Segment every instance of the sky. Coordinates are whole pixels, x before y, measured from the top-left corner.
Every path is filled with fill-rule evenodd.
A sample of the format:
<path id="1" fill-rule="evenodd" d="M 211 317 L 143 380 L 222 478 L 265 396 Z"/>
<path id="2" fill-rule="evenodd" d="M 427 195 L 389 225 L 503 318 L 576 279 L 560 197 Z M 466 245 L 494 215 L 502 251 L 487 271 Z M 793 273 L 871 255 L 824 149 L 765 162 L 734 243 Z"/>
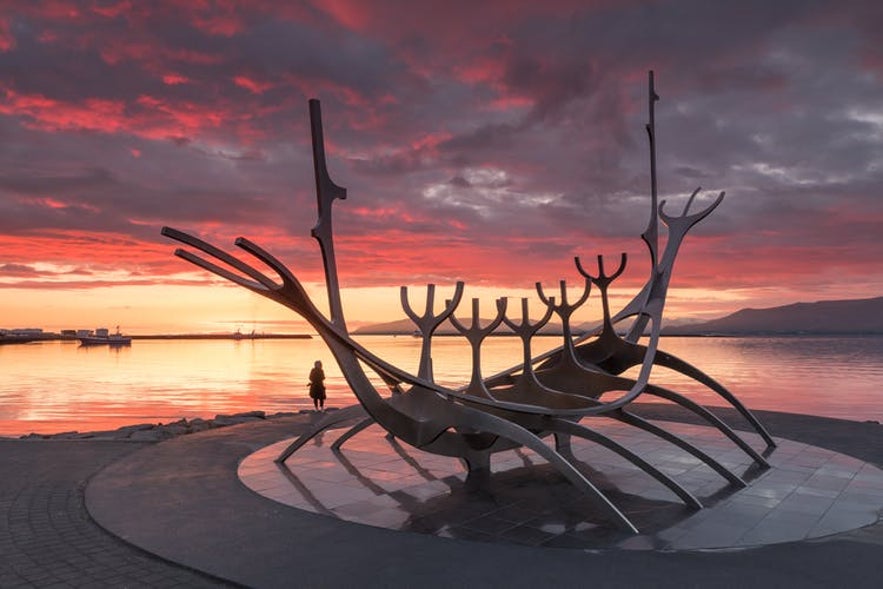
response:
<path id="1" fill-rule="evenodd" d="M 613 288 L 614 307 L 630 298 L 646 279 L 649 265 L 640 237 L 649 216 L 647 71 L 655 71 L 659 194 L 678 213 L 692 191 L 701 186 L 697 207 L 726 191 L 722 205 L 688 235 L 675 268 L 666 314 L 672 318 L 714 318 L 742 308 L 883 295 L 883 42 L 883 5 L 876 1 L 545 0 L 427 1 L 384 0 L 234 1 L 3 1 L 0 13 L 0 327 L 86 328 L 121 325 L 125 332 L 300 329 L 291 312 L 202 272 L 172 255 L 176 245 L 158 233 L 165 224 L 233 250 L 235 236 L 247 236 L 282 258 L 318 301 L 324 301 L 321 255 L 309 232 L 317 219 L 306 100 L 321 99 L 330 174 L 349 196 L 333 205 L 337 256 L 345 310 L 351 325 L 403 318 L 397 288 L 408 285 L 415 308 L 421 308 L 425 284 L 437 283 L 439 303 L 461 279 L 489 316 L 496 296 L 532 297 L 536 280 L 551 294 L 563 278 L 576 296 L 582 283 L 572 257 L 592 269 L 597 255 L 629 254 L 629 267 Z M 597 313 L 600 305 L 594 293 L 585 312 Z"/>

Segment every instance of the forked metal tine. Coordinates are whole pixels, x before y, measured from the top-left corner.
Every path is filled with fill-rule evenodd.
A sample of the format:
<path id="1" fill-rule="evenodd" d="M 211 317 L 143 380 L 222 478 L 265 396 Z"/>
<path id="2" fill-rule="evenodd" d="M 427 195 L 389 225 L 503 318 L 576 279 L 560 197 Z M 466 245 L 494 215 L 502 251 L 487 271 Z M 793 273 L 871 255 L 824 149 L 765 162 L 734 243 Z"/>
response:
<path id="1" fill-rule="evenodd" d="M 583 276 L 599 286 L 603 283 L 608 285 L 621 275 L 626 266 L 627 260 L 627 255 L 624 251 L 621 255 L 620 264 L 617 270 L 612 275 L 608 276 L 605 273 L 603 259 L 603 255 L 597 255 L 599 273 L 597 277 L 590 274 L 584 269 L 578 256 L 574 258 L 575 264 L 579 273 Z"/>
<path id="2" fill-rule="evenodd" d="M 255 292 L 262 293 L 268 290 L 266 286 L 257 282 L 248 280 L 243 277 L 198 256 L 189 251 L 178 248 L 173 254 L 191 263 L 228 280 Z"/>
<path id="3" fill-rule="evenodd" d="M 589 277 L 584 275 L 586 279 L 584 289 L 578 300 L 575 303 L 569 304 L 567 296 L 567 284 L 565 280 L 559 280 L 559 287 L 561 299 L 561 303 L 555 306 L 554 297 L 546 297 L 540 282 L 536 282 L 536 289 L 541 301 L 548 306 L 552 306 L 558 314 L 565 313 L 571 313 L 584 304 L 589 296 L 592 282 Z"/>
<path id="4" fill-rule="evenodd" d="M 161 234 L 191 246 L 217 259 L 247 275 L 268 289 L 278 288 L 278 285 L 254 268 L 244 262 L 215 246 L 196 237 L 170 227 L 162 227 Z"/>
<path id="5" fill-rule="evenodd" d="M 284 283 L 295 284 L 299 282 L 297 279 L 285 265 L 274 256 L 260 246 L 245 237 L 238 237 L 234 242 L 234 244 L 256 257 L 269 267 L 276 271 Z"/>
<path id="6" fill-rule="evenodd" d="M 528 324 L 529 319 L 528 312 L 528 300 L 526 297 L 521 299 L 522 305 L 522 318 L 521 323 L 517 324 L 504 313 L 501 321 L 517 333 Z"/>
<path id="7" fill-rule="evenodd" d="M 472 298 L 472 318 L 470 328 L 459 321 L 453 313 L 448 317 L 451 323 L 460 332 L 468 337 L 477 336 L 481 338 L 492 332 L 503 322 L 508 302 L 507 297 L 501 297 L 495 301 L 497 310 L 497 315 L 488 325 L 482 328 L 480 325 L 479 298 Z M 451 301 L 447 300 L 446 305 L 450 305 Z"/>
<path id="8" fill-rule="evenodd" d="M 502 322 L 516 332 L 524 326 L 526 319 L 524 311 L 522 314 L 522 322 L 519 324 L 514 323 L 505 313 L 502 318 Z M 526 298 L 522 298 L 523 307 L 526 304 Z"/>
<path id="9" fill-rule="evenodd" d="M 709 215 L 719 206 L 725 196 L 725 192 L 721 191 L 715 201 L 703 210 L 691 215 L 685 214 L 696 194 L 695 192 L 690 198 L 686 207 L 683 215 L 676 217 L 671 216 L 665 213 L 664 208 L 666 201 L 661 201 L 659 205 L 659 216 L 668 227 L 675 223 L 684 224 L 691 227 Z"/>
<path id="10" fill-rule="evenodd" d="M 400 288 L 400 302 L 405 313 L 415 324 L 419 324 L 421 319 L 412 308 L 408 296 L 408 287 L 403 284 Z M 431 301 L 434 295 L 434 284 L 429 284 L 428 287 L 427 301 L 426 303 L 428 308 L 431 304 Z"/>
<path id="11" fill-rule="evenodd" d="M 498 313 L 497 319 L 499 323 L 505 315 L 506 310 L 508 305 L 508 297 L 501 297 L 496 300 L 496 306 Z"/>
<path id="12" fill-rule="evenodd" d="M 464 325 L 452 312 L 448 318 L 451 323 L 459 332 L 464 334 L 468 332 L 469 328 Z M 478 302 L 478 298 L 473 298 L 473 321 L 475 321 L 474 317 L 476 313 Z M 446 307 L 453 306 L 452 301 L 449 299 L 445 301 Z"/>
<path id="13" fill-rule="evenodd" d="M 553 307 L 554 303 L 554 297 L 549 298 L 552 305 L 546 305 L 546 310 L 544 316 L 535 323 L 530 323 L 529 314 L 528 298 L 524 297 L 521 300 L 522 318 L 520 323 L 516 323 L 512 320 L 504 313 L 502 321 L 517 334 L 530 333 L 534 333 L 545 325 L 551 317 L 554 311 Z"/>
<path id="14" fill-rule="evenodd" d="M 445 309 L 439 317 L 440 320 L 444 320 L 451 316 L 451 315 L 459 305 L 464 291 L 465 285 L 464 281 L 457 281 L 455 285 L 455 290 L 453 298 L 445 301 Z"/>
<path id="15" fill-rule="evenodd" d="M 543 287 L 541 282 L 537 281 L 535 285 L 538 296 L 542 302 L 546 305 L 550 307 L 554 307 L 554 297 L 548 297 L 545 295 Z"/>
<path id="16" fill-rule="evenodd" d="M 694 200 L 697 195 L 701 190 L 701 186 L 696 188 L 688 199 L 687 203 L 685 204 L 684 209 L 682 213 L 682 217 L 687 215 L 692 204 Z"/>
<path id="17" fill-rule="evenodd" d="M 427 294 L 425 304 L 425 310 L 422 316 L 417 315 L 410 303 L 408 295 L 408 286 L 400 286 L 400 299 L 403 309 L 408 317 L 416 324 L 421 327 L 428 326 L 436 326 L 446 320 L 459 304 L 462 296 L 465 285 L 463 281 L 458 281 L 455 285 L 455 291 L 452 299 L 446 299 L 444 310 L 436 316 L 433 312 L 435 289 L 435 284 L 427 284 Z"/>
<path id="18" fill-rule="evenodd" d="M 551 317 L 554 312 L 555 297 L 551 297 L 550 300 L 551 306 L 547 306 L 546 311 L 542 318 L 535 323 L 534 326 L 537 330 L 538 329 L 545 325 L 549 321 Z M 525 310 L 524 317 L 527 322 L 527 314 Z"/>
<path id="19" fill-rule="evenodd" d="M 427 294 L 425 304 L 425 308 L 424 317 L 432 317 L 434 313 L 435 284 L 431 283 L 427 285 Z"/>
<path id="20" fill-rule="evenodd" d="M 610 282 L 612 282 L 622 274 L 625 269 L 627 262 L 627 254 L 624 252 L 622 252 L 618 269 L 611 275 L 605 278 Z M 601 276 L 604 276 L 603 265 L 603 256 L 599 255 L 598 257 L 599 265 L 599 269 Z"/>
<path id="21" fill-rule="evenodd" d="M 496 317 L 487 325 L 483 328 L 480 327 L 477 299 L 473 299 L 473 324 L 474 328 L 478 328 L 479 332 L 483 334 L 490 334 L 503 322 L 508 304 L 508 298 L 504 297 L 496 299 L 495 304 L 497 311 Z"/>
<path id="22" fill-rule="evenodd" d="M 593 281 L 597 279 L 597 277 L 595 277 L 586 271 L 581 263 L 581 260 L 579 256 L 574 256 L 574 262 L 579 274 L 588 279 Z"/>

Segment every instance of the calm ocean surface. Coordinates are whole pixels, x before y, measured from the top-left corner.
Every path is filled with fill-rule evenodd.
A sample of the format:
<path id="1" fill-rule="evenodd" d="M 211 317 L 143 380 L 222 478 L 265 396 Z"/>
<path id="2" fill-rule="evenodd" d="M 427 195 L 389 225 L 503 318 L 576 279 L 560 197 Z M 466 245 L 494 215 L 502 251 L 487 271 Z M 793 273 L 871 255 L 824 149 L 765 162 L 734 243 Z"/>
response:
<path id="1" fill-rule="evenodd" d="M 106 429 L 137 423 L 165 421 L 261 409 L 269 413 L 298 410 L 310 406 L 306 385 L 309 369 L 317 358 L 325 364 L 330 406 L 344 406 L 355 402 L 333 360 L 318 337 L 311 340 L 255 340 L 159 341 L 135 340 L 130 348 L 81 347 L 75 342 L 52 342 L 0 346 L 0 436 Z M 883 337 L 769 338 L 687 338 L 663 337 L 660 348 L 700 367 L 736 394 L 749 408 L 778 410 L 857 420 L 883 420 Z M 436 380 L 447 385 L 465 384 L 470 372 L 468 346 L 462 338 L 440 337 L 433 339 Z M 358 339 L 376 354 L 416 374 L 420 340 L 411 337 L 369 336 Z M 512 366 L 520 359 L 520 342 L 514 337 L 489 338 L 482 348 L 485 376 Z M 685 378 L 659 368 L 652 381 L 688 394 L 692 399 L 711 405 L 722 405 L 717 396 Z M 559 337 L 535 338 L 535 354 L 559 345 Z"/>

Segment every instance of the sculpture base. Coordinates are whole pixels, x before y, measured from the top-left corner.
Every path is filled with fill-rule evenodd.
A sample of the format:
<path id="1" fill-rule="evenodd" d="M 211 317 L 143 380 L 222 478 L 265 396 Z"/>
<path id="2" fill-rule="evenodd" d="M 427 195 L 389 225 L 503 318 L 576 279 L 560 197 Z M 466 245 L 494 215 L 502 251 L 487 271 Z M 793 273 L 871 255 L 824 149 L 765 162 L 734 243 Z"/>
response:
<path id="1" fill-rule="evenodd" d="M 240 462 L 238 478 L 254 492 L 289 506 L 360 524 L 460 539 L 577 549 L 619 548 L 669 550 L 742 547 L 815 538 L 872 524 L 877 520 L 883 494 L 883 471 L 862 461 L 821 448 L 783 439 L 768 459 L 774 468 L 763 471 L 715 429 L 687 424 L 667 424 L 666 428 L 694 442 L 749 482 L 748 488 L 737 489 L 690 455 L 642 431 L 601 418 L 583 422 L 634 450 L 689 489 L 706 507 L 698 511 L 688 508 L 668 489 L 612 452 L 584 440 L 573 439 L 573 450 L 587 476 L 642 530 L 639 536 L 628 535 L 607 524 L 589 500 L 533 452 L 521 449 L 495 454 L 491 460 L 492 475 L 478 488 L 466 482 L 466 468 L 456 459 L 432 455 L 386 438 L 382 429 L 372 425 L 336 453 L 329 446 L 344 431 L 332 430 L 302 448 L 281 467 L 272 461 L 292 440 L 285 440 L 261 449 Z M 759 435 L 742 434 L 756 449 L 764 448 Z"/>

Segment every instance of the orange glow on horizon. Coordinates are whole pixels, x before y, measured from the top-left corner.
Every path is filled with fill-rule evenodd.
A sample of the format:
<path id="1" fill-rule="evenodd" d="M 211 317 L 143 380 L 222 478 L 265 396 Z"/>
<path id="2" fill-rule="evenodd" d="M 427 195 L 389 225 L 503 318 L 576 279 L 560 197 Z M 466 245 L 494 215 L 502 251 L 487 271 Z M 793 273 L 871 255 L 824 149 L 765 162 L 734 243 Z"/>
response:
<path id="1" fill-rule="evenodd" d="M 883 258 L 879 255 L 882 113 L 875 98 L 883 87 L 870 2 L 831 20 L 835 2 L 796 6 L 774 19 L 717 2 L 700 16 L 732 27 L 732 33 L 710 44 L 701 36 L 722 27 L 700 27 L 701 35 L 678 35 L 686 10 L 654 10 L 635 0 L 490 0 L 486 2 L 418 3 L 317 0 L 289 3 L 223 0 L 90 2 L 7 0 L 0 18 L 0 134 L 0 327 L 85 328 L 119 324 L 131 332 L 229 329 L 250 324 L 305 329 L 289 312 L 174 258 L 175 245 L 159 236 L 161 225 L 175 226 L 250 261 L 232 242 L 242 234 L 274 254 L 324 302 L 322 258 L 309 234 L 316 217 L 307 98 L 322 99 L 328 171 L 350 194 L 334 208 L 336 260 L 350 324 L 399 320 L 398 286 L 406 284 L 417 292 L 428 282 L 447 292 L 461 279 L 488 311 L 497 295 L 535 298 L 534 281 L 553 291 L 563 278 L 574 291 L 582 284 L 573 256 L 591 271 L 597 254 L 630 256 L 626 272 L 614 285 L 614 307 L 624 304 L 644 283 L 649 273 L 647 252 L 639 237 L 648 214 L 647 69 L 657 71 L 660 198 L 669 198 L 668 214 L 680 210 L 696 183 L 706 184 L 696 203 L 708 203 L 717 189 L 729 192 L 720 208 L 688 235 L 675 265 L 666 318 L 714 318 L 745 308 L 883 295 Z M 584 313 L 597 317 L 597 292 Z M 659 38 L 639 34 L 651 26 Z"/>

